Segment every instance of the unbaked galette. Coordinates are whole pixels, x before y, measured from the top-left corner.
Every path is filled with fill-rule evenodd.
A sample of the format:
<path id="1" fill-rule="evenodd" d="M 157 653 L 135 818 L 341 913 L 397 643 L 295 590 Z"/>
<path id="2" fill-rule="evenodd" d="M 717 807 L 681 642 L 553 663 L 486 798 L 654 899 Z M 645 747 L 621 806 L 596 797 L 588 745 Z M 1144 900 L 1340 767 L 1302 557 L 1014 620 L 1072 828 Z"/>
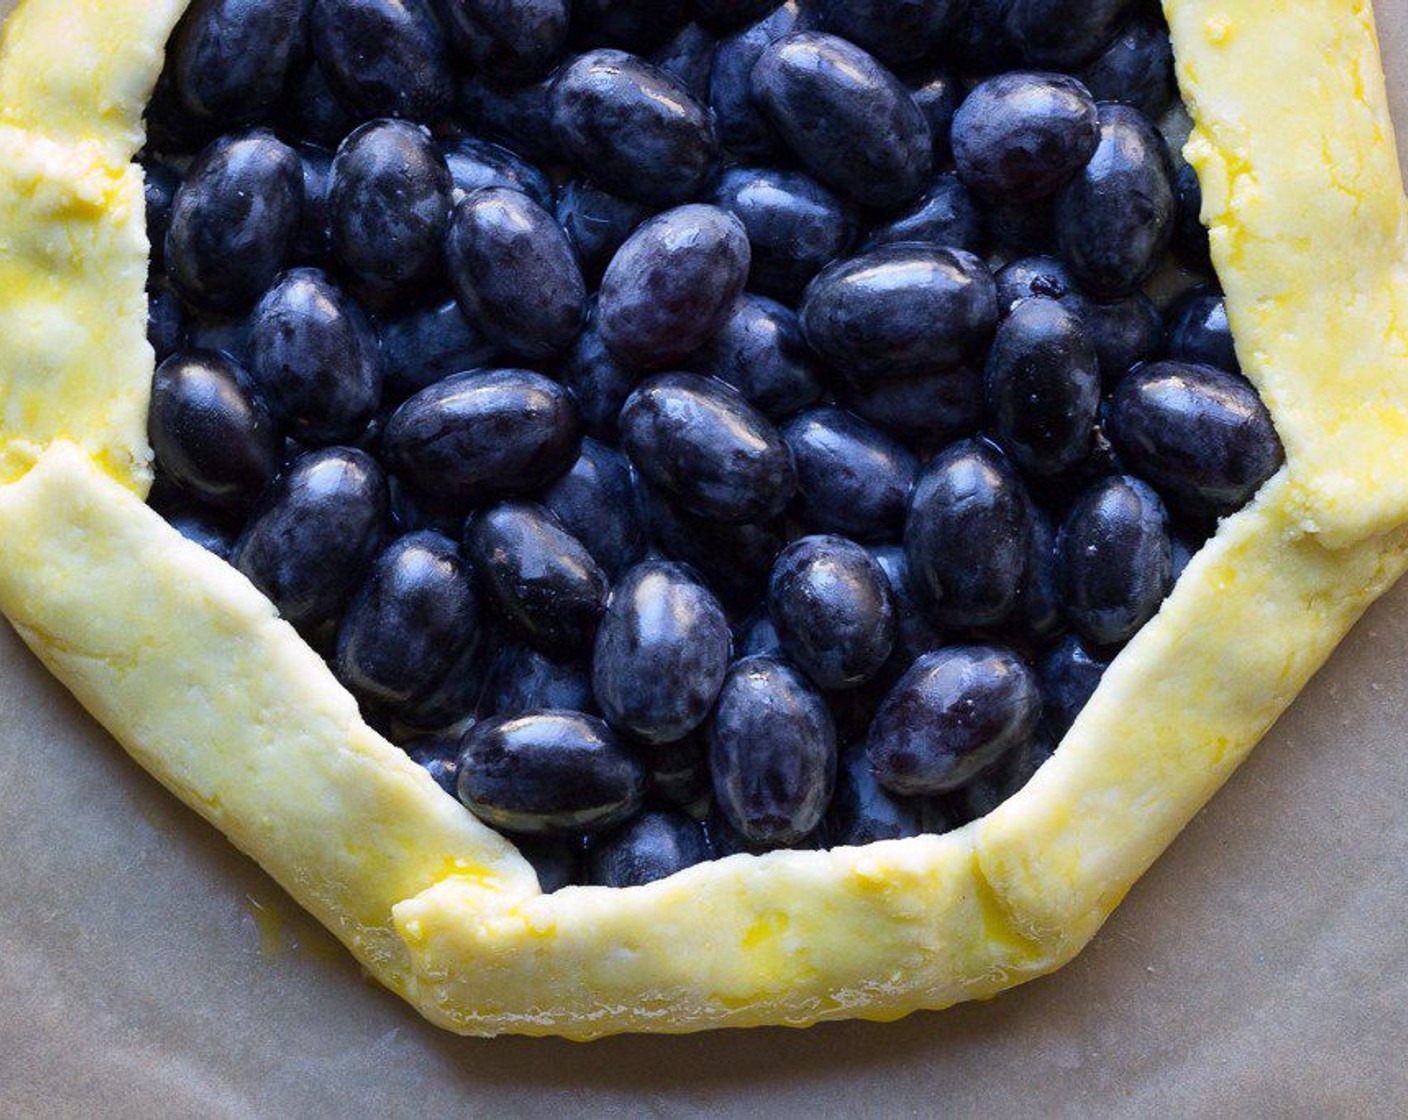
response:
<path id="1" fill-rule="evenodd" d="M 22 0 L 0 56 L 0 605 L 22 637 L 143 766 L 268 870 L 381 980 L 437 1023 L 466 1034 L 661 1031 L 898 1015 L 990 995 L 1066 962 L 1287 705 L 1408 556 L 1408 223 L 1369 5 L 1355 0 L 1040 0 Z"/>

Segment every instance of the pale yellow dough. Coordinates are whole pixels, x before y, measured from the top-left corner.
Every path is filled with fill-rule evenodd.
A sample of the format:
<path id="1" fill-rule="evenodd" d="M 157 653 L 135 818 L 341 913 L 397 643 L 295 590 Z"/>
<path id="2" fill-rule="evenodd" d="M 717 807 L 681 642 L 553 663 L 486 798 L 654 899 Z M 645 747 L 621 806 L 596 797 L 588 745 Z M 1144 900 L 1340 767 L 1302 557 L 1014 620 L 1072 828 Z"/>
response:
<path id="1" fill-rule="evenodd" d="M 354 701 L 244 577 L 180 537 L 141 502 L 150 476 L 144 421 L 152 358 L 143 333 L 145 257 L 140 176 L 128 162 L 140 144 L 140 117 L 183 0 L 25 0 L 6 30 L 0 87 L 0 606 L 32 649 L 145 767 L 258 861 L 387 984 L 433 1020 L 461 1033 L 557 1033 L 583 1039 L 625 1030 L 671 1031 L 856 1017 L 885 1018 L 989 995 L 1061 965 L 1084 945 L 1133 882 L 1237 766 L 1369 604 L 1404 571 L 1408 551 L 1408 223 L 1368 0 L 1166 0 L 1183 88 L 1197 125 L 1187 151 L 1204 180 L 1205 212 L 1244 367 L 1266 398 L 1288 449 L 1288 467 L 1195 560 L 1162 611 L 1121 655 L 1051 762 L 1025 790 L 986 819 L 953 833 L 844 850 L 733 857 L 627 892 L 578 887 L 543 897 L 529 865 L 360 720 Z"/>

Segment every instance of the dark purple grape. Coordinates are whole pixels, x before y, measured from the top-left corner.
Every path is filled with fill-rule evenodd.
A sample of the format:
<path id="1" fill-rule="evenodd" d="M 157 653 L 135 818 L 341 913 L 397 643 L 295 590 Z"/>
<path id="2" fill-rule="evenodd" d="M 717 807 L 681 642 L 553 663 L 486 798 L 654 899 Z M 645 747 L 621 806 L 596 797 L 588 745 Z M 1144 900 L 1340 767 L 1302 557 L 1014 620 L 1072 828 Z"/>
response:
<path id="1" fill-rule="evenodd" d="M 918 197 L 932 170 L 932 137 L 927 120 L 905 86 L 870 54 L 846 40 L 819 32 L 801 31 L 775 41 L 764 50 L 750 77 L 752 96 L 801 162 L 818 178 L 859 203 L 880 208 L 900 206 Z"/>
<path id="2" fill-rule="evenodd" d="M 664 212 L 639 227 L 620 248 L 605 272 L 599 295 L 597 322 L 604 343 L 619 359 L 641 369 L 660 369 L 674 365 L 710 340 L 724 324 L 747 279 L 751 260 L 748 240 L 742 224 L 735 217 L 715 207 L 695 204 Z"/>
<path id="3" fill-rule="evenodd" d="M 863 547 L 841 536 L 806 536 L 790 544 L 777 559 L 770 582 L 767 606 L 787 658 L 804 670 L 819 687 L 829 690 L 855 688 L 877 676 L 891 655 L 896 633 L 895 609 L 889 581 L 880 565 Z"/>
<path id="4" fill-rule="evenodd" d="M 598 631 L 592 665 L 594 693 L 607 719 L 614 727 L 648 743 L 670 743 L 685 737 L 705 720 L 718 694 L 730 659 L 731 636 L 723 611 L 713 594 L 683 565 L 648 561 L 628 571 L 613 590 L 608 609 Z"/>
<path id="5" fill-rule="evenodd" d="M 1095 645 L 1119 645 L 1129 640 L 1156 612 L 1173 585 L 1168 516 L 1162 501 L 1148 484 L 1128 476 L 1114 476 L 1092 486 L 1074 505 L 1061 527 L 1058 542 L 1060 588 L 1063 611 L 1075 630 Z"/>
<path id="6" fill-rule="evenodd" d="M 765 657 L 748 657 L 736 663 L 727 675 L 709 727 L 710 759 L 715 794 L 721 817 L 751 845 L 767 848 L 790 846 L 801 841 L 820 825 L 833 792 L 837 759 L 835 728 L 821 695 L 786 663 Z"/>
<path id="7" fill-rule="evenodd" d="M 332 448 L 304 454 L 287 467 L 267 492 L 234 548 L 230 562 L 266 594 L 289 622 L 305 633 L 337 616 L 361 582 L 380 547 L 387 525 L 388 501 L 386 479 L 379 465 L 368 454 L 351 448 Z"/>
<path id="8" fill-rule="evenodd" d="M 543 653 L 570 659 L 585 655 L 594 638 L 597 624 L 605 608 L 610 582 L 585 547 L 544 508 L 529 502 L 507 502 L 477 514 L 465 527 L 464 552 L 472 561 L 482 587 L 505 625 L 518 637 Z"/>
<path id="9" fill-rule="evenodd" d="M 920 657 L 882 704 L 871 726 L 867 750 L 880 785 L 900 795 L 931 795 L 956 790 L 1010 752 L 1025 747 L 1035 735 L 1041 712 L 1041 696 L 1035 673 L 1019 656 L 1001 647 L 955 645 Z"/>
<path id="10" fill-rule="evenodd" d="M 248 511 L 278 471 L 281 446 L 266 404 L 250 385 L 244 372 L 230 359 L 217 353 L 199 351 L 167 358 L 154 373 L 147 432 L 159 465 L 166 476 L 201 503 L 234 513 Z"/>
<path id="11" fill-rule="evenodd" d="M 646 780 L 644 766 L 599 719 L 576 712 L 549 711 L 482 721 L 466 732 L 461 742 L 457 795 L 470 811 L 495 828 L 533 836 L 563 836 L 599 833 L 634 816 L 644 799 Z"/>
<path id="12" fill-rule="evenodd" d="M 628 399 L 620 418 L 622 446 L 644 478 L 698 516 L 731 523 L 750 523 L 772 519 L 783 511 L 795 492 L 797 480 L 790 450 L 775 427 L 734 390 L 720 382 L 688 373 L 658 375 L 644 382 Z"/>
<path id="13" fill-rule="evenodd" d="M 484 504 L 503 497 L 532 493 L 567 471 L 579 453 L 581 433 L 576 410 L 564 388 L 542 376 L 525 370 L 492 370 L 457 374 L 436 383 L 407 400 L 390 417 L 383 432 L 383 453 L 389 469 L 414 486 L 464 508 Z"/>

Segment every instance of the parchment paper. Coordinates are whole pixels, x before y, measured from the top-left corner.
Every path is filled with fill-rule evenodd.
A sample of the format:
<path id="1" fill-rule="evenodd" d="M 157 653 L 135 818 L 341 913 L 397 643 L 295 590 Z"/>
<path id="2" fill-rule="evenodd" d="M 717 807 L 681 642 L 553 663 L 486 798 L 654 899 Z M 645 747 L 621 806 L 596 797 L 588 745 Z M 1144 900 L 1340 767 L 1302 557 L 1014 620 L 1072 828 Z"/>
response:
<path id="1" fill-rule="evenodd" d="M 0 1117 L 255 1117 L 660 1115 L 790 1116 L 1021 1115 L 1408 1116 L 1408 584 L 1378 604 L 1249 762 L 1134 891 L 1092 946 L 1067 970 L 991 1001 L 884 1025 L 860 1024 L 663 1038 L 626 1037 L 585 1046 L 550 1040 L 466 1041 L 437 1031 L 361 975 L 348 956 L 253 865 L 149 779 L 31 658 L 6 626 L 0 633 Z M 1398 118 L 1408 140 L 1408 13 L 1402 0 L 1377 0 Z"/>

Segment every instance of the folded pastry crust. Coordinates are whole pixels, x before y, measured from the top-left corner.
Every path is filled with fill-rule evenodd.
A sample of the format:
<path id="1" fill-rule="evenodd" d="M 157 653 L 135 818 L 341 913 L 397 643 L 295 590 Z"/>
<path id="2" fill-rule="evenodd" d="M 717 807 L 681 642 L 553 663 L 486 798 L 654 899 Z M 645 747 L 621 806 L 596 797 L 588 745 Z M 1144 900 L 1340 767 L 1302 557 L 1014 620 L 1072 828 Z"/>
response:
<path id="1" fill-rule="evenodd" d="M 0 606 L 28 645 L 144 767 L 257 861 L 340 938 L 374 975 L 437 1023 L 462 1033 L 605 1034 L 896 1016 L 992 994 L 1060 966 L 1087 942 L 1130 886 L 1232 772 L 1368 606 L 1408 566 L 1408 218 L 1368 0 L 1166 0 L 1183 93 L 1196 123 L 1187 154 L 1200 173 L 1213 248 L 1244 370 L 1262 392 L 1287 448 L 1287 467 L 1197 555 L 1162 610 L 1121 654 L 1054 757 L 1025 789 L 985 819 L 951 833 L 839 850 L 728 857 L 639 889 L 571 888 L 544 897 L 528 862 L 361 721 L 355 701 L 245 577 L 179 535 L 143 503 L 152 465 L 144 424 L 153 358 L 144 336 L 147 257 L 140 172 L 130 161 L 141 144 L 141 115 L 184 0 L 25 0 L 7 27 L 0 62 Z"/>

